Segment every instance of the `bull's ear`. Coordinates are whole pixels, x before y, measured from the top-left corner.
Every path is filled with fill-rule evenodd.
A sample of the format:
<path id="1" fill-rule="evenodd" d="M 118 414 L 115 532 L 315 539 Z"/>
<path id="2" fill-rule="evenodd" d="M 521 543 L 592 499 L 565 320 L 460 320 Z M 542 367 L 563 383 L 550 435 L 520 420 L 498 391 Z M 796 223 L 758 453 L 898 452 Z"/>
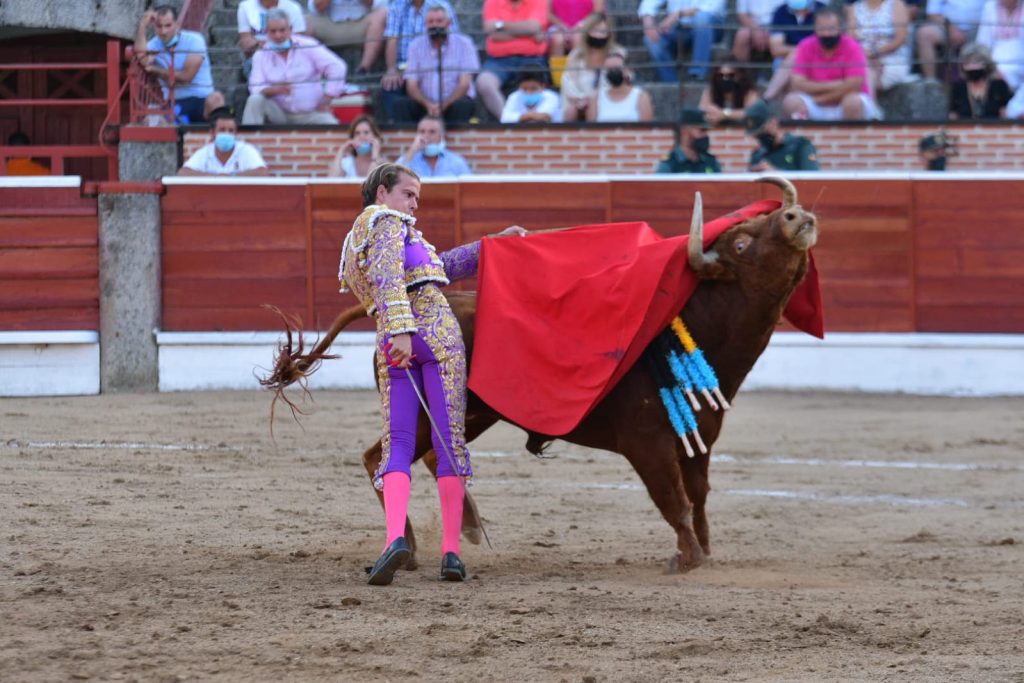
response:
<path id="1" fill-rule="evenodd" d="M 702 198 L 700 192 L 696 192 L 688 244 L 688 263 L 699 279 L 731 279 L 729 269 L 719 261 L 717 253 L 713 250 L 703 251 L 703 221 Z"/>

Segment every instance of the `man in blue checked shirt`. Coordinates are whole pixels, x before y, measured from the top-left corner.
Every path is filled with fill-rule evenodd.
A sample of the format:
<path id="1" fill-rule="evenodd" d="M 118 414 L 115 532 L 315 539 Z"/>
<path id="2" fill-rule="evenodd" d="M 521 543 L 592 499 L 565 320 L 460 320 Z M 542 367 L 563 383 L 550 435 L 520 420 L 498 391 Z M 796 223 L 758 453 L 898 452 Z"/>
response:
<path id="1" fill-rule="evenodd" d="M 444 8 L 451 19 L 449 33 L 459 33 L 459 27 L 456 13 L 447 0 L 391 0 L 387 12 L 387 23 L 384 31 L 386 72 L 382 78 L 383 104 L 389 119 L 395 119 L 395 107 L 405 94 L 405 87 L 402 73 L 408 59 L 409 46 L 413 39 L 426 33 L 426 15 L 430 7 L 439 6 Z"/>

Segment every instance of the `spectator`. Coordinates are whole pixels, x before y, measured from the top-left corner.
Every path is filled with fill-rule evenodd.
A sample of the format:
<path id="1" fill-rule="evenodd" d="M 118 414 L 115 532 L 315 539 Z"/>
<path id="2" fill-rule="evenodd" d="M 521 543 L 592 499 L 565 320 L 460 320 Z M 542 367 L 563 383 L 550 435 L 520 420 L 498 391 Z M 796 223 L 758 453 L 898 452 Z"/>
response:
<path id="1" fill-rule="evenodd" d="M 6 175 L 11 176 L 47 176 L 51 174 L 50 168 L 28 157 L 12 157 L 6 160 Z M 30 138 L 24 132 L 15 132 L 9 136 L 7 142 L 8 146 L 31 146 Z"/>
<path id="2" fill-rule="evenodd" d="M 154 75 L 160 80 L 165 98 L 170 98 L 172 89 L 176 106 L 177 122 L 184 124 L 205 122 L 209 112 L 225 103 L 223 95 L 214 90 L 209 58 L 205 40 L 201 34 L 180 29 L 176 8 L 166 5 L 161 5 L 143 14 L 137 29 L 135 44 L 136 54 L 143 55 L 142 62 L 146 71 Z M 146 34 L 148 26 L 154 26 L 155 35 L 147 41 Z"/>
<path id="3" fill-rule="evenodd" d="M 721 169 L 718 160 L 709 152 L 710 138 L 707 132 L 711 125 L 701 110 L 687 109 L 682 112 L 679 124 L 674 131 L 675 145 L 668 155 L 658 163 L 655 172 L 660 174 L 677 173 L 701 173 L 705 174 L 720 173 Z"/>
<path id="4" fill-rule="evenodd" d="M 469 175 L 473 172 L 466 160 L 460 155 L 447 149 L 445 142 L 445 131 L 443 119 L 426 115 L 418 124 L 414 140 L 396 162 L 409 168 L 422 178 L 427 177 L 448 177 Z"/>
<path id="5" fill-rule="evenodd" d="M 252 145 L 237 139 L 237 122 L 228 108 L 222 107 L 210 112 L 210 142 L 199 149 L 188 159 L 177 175 L 182 176 L 264 176 L 268 174 L 267 166 L 258 149 Z"/>
<path id="6" fill-rule="evenodd" d="M 721 24 L 725 5 L 724 0 L 641 0 L 638 10 L 644 29 L 644 42 L 655 65 L 660 82 L 678 82 L 678 74 L 674 61 L 681 56 L 677 54 L 680 42 L 685 46 L 692 44 L 692 58 L 688 71 L 690 78 L 702 80 L 706 77 L 711 60 L 713 43 L 721 32 L 716 26 Z M 668 14 L 659 22 L 655 23 L 655 17 L 668 1 Z"/>
<path id="7" fill-rule="evenodd" d="M 1024 79 L 1024 13 L 1021 0 L 988 0 L 983 7 L 976 43 L 988 49 L 1002 76 L 1012 91 L 1017 91 Z"/>
<path id="8" fill-rule="evenodd" d="M 362 59 L 355 72 L 359 75 L 371 71 L 383 50 L 384 42 L 384 33 L 387 16 L 387 0 L 307 0 L 307 7 L 310 12 L 305 18 L 310 34 L 324 44 L 332 48 L 341 48 L 346 46 L 363 45 Z"/>
<path id="9" fill-rule="evenodd" d="M 552 90 L 546 88 L 546 78 L 540 70 L 528 70 L 520 72 L 517 90 L 511 93 L 507 99 L 500 118 L 501 123 L 557 123 L 563 121 L 559 95 Z"/>
<path id="10" fill-rule="evenodd" d="M 561 95 L 564 121 L 586 120 L 592 96 L 600 86 L 604 86 L 608 83 L 603 78 L 603 65 L 607 56 L 614 53 L 626 57 L 626 50 L 615 41 L 608 18 L 605 14 L 592 13 L 579 25 L 584 39 L 569 53 L 561 81 Z"/>
<path id="11" fill-rule="evenodd" d="M 768 62 L 773 61 L 770 46 L 771 31 L 774 13 L 779 4 L 778 0 L 738 0 L 736 5 L 739 25 L 733 40 L 732 54 L 737 61 L 744 64 L 755 62 Z"/>
<path id="12" fill-rule="evenodd" d="M 255 53 L 249 81 L 250 95 L 243 114 L 243 125 L 280 124 L 338 124 L 337 120 L 329 110 L 330 100 L 344 92 L 347 67 L 337 55 L 311 37 L 293 35 L 287 14 L 278 8 L 267 12 L 267 45 Z"/>
<path id="13" fill-rule="evenodd" d="M 995 66 L 987 49 L 976 44 L 967 44 L 961 52 L 961 69 L 965 80 L 957 81 L 951 90 L 950 119 L 995 119 L 1006 118 L 1007 106 L 1011 99 L 1011 92 L 1006 81 L 998 77 Z"/>
<path id="14" fill-rule="evenodd" d="M 361 115 L 352 121 L 348 129 L 349 139 L 341 147 L 332 161 L 328 164 L 327 173 L 328 177 L 365 178 L 372 169 L 388 160 L 381 156 L 382 135 L 374 119 L 367 115 Z"/>
<path id="15" fill-rule="evenodd" d="M 910 80 L 911 54 L 908 38 L 909 15 L 903 0 L 858 0 L 846 8 L 849 35 L 858 41 L 866 55 L 868 62 L 871 92 L 885 91 Z"/>
<path id="16" fill-rule="evenodd" d="M 592 14 L 606 14 L 605 0 L 550 0 L 550 9 L 548 17 L 550 25 L 550 55 L 555 56 L 565 55 L 580 46 L 588 29 L 583 25 Z"/>
<path id="17" fill-rule="evenodd" d="M 588 108 L 587 120 L 601 122 L 628 122 L 649 121 L 653 119 L 653 106 L 649 93 L 639 87 L 632 84 L 632 72 L 625 67 L 625 60 L 622 54 L 614 53 L 606 57 L 604 65 L 604 78 L 607 82 L 607 87 L 602 87 L 591 97 L 591 104 Z"/>
<path id="18" fill-rule="evenodd" d="M 917 52 L 922 74 L 926 79 L 934 79 L 936 75 L 936 64 L 939 47 L 947 50 L 950 57 L 956 55 L 962 46 L 973 40 L 976 34 L 985 0 L 928 0 L 927 9 L 927 22 L 918 28 L 916 34 Z"/>
<path id="19" fill-rule="evenodd" d="M 881 119 L 881 112 L 871 96 L 864 53 L 859 44 L 852 38 L 843 34 L 839 13 L 829 8 L 817 10 L 815 20 L 815 35 L 803 40 L 798 47 L 794 59 L 790 93 L 784 98 L 783 107 L 790 118 L 833 121 L 842 119 L 853 120 Z"/>
<path id="20" fill-rule="evenodd" d="M 948 157 L 957 155 L 955 142 L 942 131 L 938 133 L 925 136 L 919 141 L 919 156 L 923 166 L 923 170 L 932 171 L 945 171 Z"/>
<path id="21" fill-rule="evenodd" d="M 239 45 L 247 57 L 251 57 L 254 53 L 266 43 L 268 22 L 267 13 L 275 8 L 287 13 L 290 25 L 295 33 L 306 33 L 307 29 L 301 6 L 294 0 L 242 0 L 238 6 L 237 17 L 239 40 Z"/>
<path id="22" fill-rule="evenodd" d="M 475 114 L 476 108 L 473 75 L 480 70 L 477 52 L 471 40 L 462 34 L 450 32 L 451 18 L 443 5 L 433 5 L 428 8 L 426 20 L 427 34 L 417 37 L 410 43 L 405 78 L 407 96 L 395 108 L 396 119 L 405 122 L 414 122 L 426 115 L 443 117 L 447 123 L 465 123 Z"/>
<path id="23" fill-rule="evenodd" d="M 395 119 L 397 105 L 406 94 L 405 84 L 399 67 L 407 64 L 409 47 L 413 39 L 426 33 L 426 0 L 390 0 L 384 37 L 386 41 L 385 53 L 386 71 L 381 81 L 382 89 L 382 103 L 389 121 Z M 460 33 L 457 16 L 448 0 L 430 0 L 430 7 L 441 6 L 445 8 L 450 19 L 449 34 Z"/>
<path id="24" fill-rule="evenodd" d="M 547 56 L 548 0 L 485 0 L 483 7 L 483 27 L 486 34 L 486 59 L 476 81 L 476 87 L 484 104 L 494 117 L 500 118 L 505 104 L 502 89 L 507 85 L 518 81 L 520 72 L 527 69 L 548 69 Z"/>
<path id="25" fill-rule="evenodd" d="M 777 116 L 773 114 L 767 102 L 762 99 L 747 109 L 745 125 L 747 135 L 756 138 L 759 147 L 750 154 L 748 170 L 752 172 L 766 172 L 776 170 L 804 171 L 819 170 L 816 149 L 808 138 L 787 133 L 783 133 Z"/>
<path id="26" fill-rule="evenodd" d="M 772 32 L 770 38 L 770 49 L 774 62 L 774 73 L 764 93 L 764 99 L 773 100 L 786 92 L 789 85 L 796 48 L 802 40 L 813 35 L 814 17 L 818 10 L 823 9 L 826 5 L 816 0 L 785 0 L 775 11 L 772 21 Z"/>
<path id="27" fill-rule="evenodd" d="M 757 91 L 751 81 L 749 73 L 746 69 L 727 63 L 714 68 L 708 84 L 702 92 L 699 106 L 713 126 L 728 122 L 742 121 L 746 109 L 759 99 Z"/>

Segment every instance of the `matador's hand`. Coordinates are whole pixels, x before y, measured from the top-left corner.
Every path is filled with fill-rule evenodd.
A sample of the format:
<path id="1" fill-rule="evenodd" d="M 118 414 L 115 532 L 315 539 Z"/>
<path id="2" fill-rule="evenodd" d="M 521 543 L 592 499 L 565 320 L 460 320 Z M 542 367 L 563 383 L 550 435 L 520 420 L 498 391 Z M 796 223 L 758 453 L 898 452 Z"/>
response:
<path id="1" fill-rule="evenodd" d="M 522 227 L 517 225 L 513 225 L 506 228 L 500 232 L 493 235 L 493 237 L 514 236 L 525 236 L 530 232 Z"/>
<path id="2" fill-rule="evenodd" d="M 412 356 L 412 352 L 411 335 L 407 333 L 395 335 L 391 338 L 389 343 L 385 346 L 384 351 L 389 357 L 388 364 L 402 368 L 409 367 Z"/>

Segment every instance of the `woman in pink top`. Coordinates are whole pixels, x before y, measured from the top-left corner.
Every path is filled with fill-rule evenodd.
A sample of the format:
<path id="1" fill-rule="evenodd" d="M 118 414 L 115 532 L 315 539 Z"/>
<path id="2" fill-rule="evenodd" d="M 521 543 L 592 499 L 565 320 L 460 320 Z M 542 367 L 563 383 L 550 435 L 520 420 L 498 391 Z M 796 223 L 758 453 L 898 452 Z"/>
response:
<path id="1" fill-rule="evenodd" d="M 580 24 L 592 13 L 605 13 L 605 0 L 549 0 L 550 42 L 550 55 L 555 56 L 564 56 L 580 44 L 583 32 Z"/>

